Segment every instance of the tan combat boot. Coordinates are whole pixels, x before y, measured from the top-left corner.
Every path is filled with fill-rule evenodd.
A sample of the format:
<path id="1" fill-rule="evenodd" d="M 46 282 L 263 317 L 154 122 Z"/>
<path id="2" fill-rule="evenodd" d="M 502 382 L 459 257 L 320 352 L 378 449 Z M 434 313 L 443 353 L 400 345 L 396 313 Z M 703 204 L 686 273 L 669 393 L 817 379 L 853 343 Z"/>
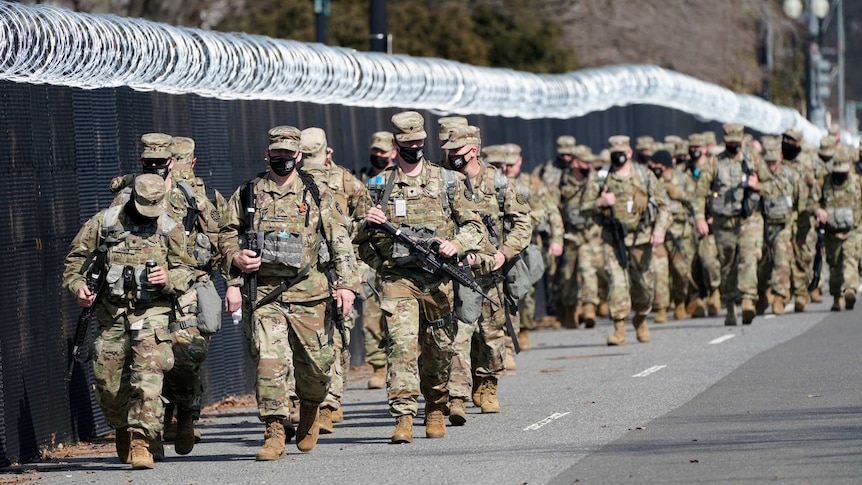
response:
<path id="1" fill-rule="evenodd" d="M 369 379 L 366 386 L 370 389 L 384 389 L 386 386 L 386 366 L 382 366 L 378 367 L 374 367 L 373 374 Z"/>
<path id="2" fill-rule="evenodd" d="M 391 436 L 391 443 L 395 444 L 408 443 L 412 443 L 413 416 L 409 415 L 404 415 L 396 418 L 396 425 L 392 435 Z"/>
<path id="3" fill-rule="evenodd" d="M 466 413 L 464 400 L 459 398 L 450 398 L 449 405 L 449 423 L 455 426 L 463 426 L 466 422 Z"/>
<path id="4" fill-rule="evenodd" d="M 844 307 L 844 298 L 842 297 L 835 297 L 833 301 L 833 303 L 830 309 L 831 311 L 836 312 L 840 312 Z"/>
<path id="5" fill-rule="evenodd" d="M 268 417 L 266 420 L 266 426 L 264 434 L 265 441 L 261 448 L 257 452 L 255 458 L 258 461 L 270 461 L 279 459 L 284 454 L 286 438 L 285 427 L 282 419 L 275 417 Z"/>
<path id="6" fill-rule="evenodd" d="M 127 426 L 115 430 L 115 446 L 117 455 L 121 463 L 126 464 L 130 463 L 130 450 L 132 438 Z"/>
<path id="7" fill-rule="evenodd" d="M 300 419 L 296 431 L 296 447 L 302 452 L 310 452 L 317 443 L 320 431 L 317 418 L 318 414 L 318 404 L 300 402 Z"/>
<path id="8" fill-rule="evenodd" d="M 709 316 L 713 316 L 718 315 L 721 307 L 721 303 L 720 292 L 718 289 L 713 289 L 708 297 L 707 304 L 707 312 Z"/>
<path id="9" fill-rule="evenodd" d="M 155 439 L 149 441 L 149 450 L 152 456 L 154 461 L 164 461 L 165 457 L 165 452 L 163 444 L 160 438 L 156 437 Z"/>
<path id="10" fill-rule="evenodd" d="M 425 409 L 426 433 L 426 438 L 441 438 L 445 437 L 446 429 L 443 411 L 443 405 L 432 403 L 427 403 Z"/>
<path id="11" fill-rule="evenodd" d="M 607 337 L 607 345 L 609 346 L 624 345 L 626 341 L 625 320 L 615 320 L 614 323 L 615 332 Z"/>
<path id="12" fill-rule="evenodd" d="M 659 324 L 668 322 L 667 312 L 666 308 L 661 308 L 656 311 L 654 318 L 655 323 Z"/>
<path id="13" fill-rule="evenodd" d="M 133 469 L 137 470 L 144 469 L 154 469 L 154 464 L 153 457 L 149 450 L 150 440 L 141 434 L 134 432 L 131 433 L 130 456 L 130 461 Z"/>
<path id="14" fill-rule="evenodd" d="M 340 407 L 339 408 L 333 411 L 332 414 L 332 422 L 335 423 L 339 423 L 343 422 L 344 418 L 343 413 L 343 409 L 344 408 Z"/>
<path id="15" fill-rule="evenodd" d="M 684 320 L 689 313 L 684 302 L 676 302 L 674 309 L 674 316 L 675 320 Z"/>
<path id="16" fill-rule="evenodd" d="M 496 413 L 500 413 L 500 406 L 497 393 L 498 381 L 497 377 L 493 376 L 485 377 L 485 385 L 482 397 L 481 411 L 483 414 Z"/>
<path id="17" fill-rule="evenodd" d="M 635 315 L 633 319 L 633 324 L 635 328 L 636 332 L 636 337 L 639 342 L 644 343 L 648 343 L 651 341 L 651 337 L 648 326 L 647 321 L 647 315 Z"/>
<path id="18" fill-rule="evenodd" d="M 820 288 L 814 288 L 810 293 L 810 301 L 814 303 L 819 303 L 823 302 L 823 299 L 822 294 Z"/>
<path id="19" fill-rule="evenodd" d="M 756 315 L 756 305 L 754 301 L 750 299 L 743 299 L 741 307 L 742 307 L 742 325 L 750 325 L 753 321 Z"/>
<path id="20" fill-rule="evenodd" d="M 856 292 L 852 289 L 849 288 L 844 291 L 844 295 L 845 307 L 848 310 L 853 310 L 855 306 L 856 300 Z"/>
<path id="21" fill-rule="evenodd" d="M 706 302 L 701 298 L 697 298 L 694 305 L 694 309 L 691 313 L 693 318 L 701 318 L 706 317 L 707 313 Z"/>
<path id="22" fill-rule="evenodd" d="M 514 347 L 511 338 L 506 337 L 506 350 L 504 364 L 504 368 L 508 371 L 513 371 L 517 370 L 517 365 L 514 356 L 515 356 Z"/>
<path id="23" fill-rule="evenodd" d="M 776 294 L 773 299 L 772 306 L 772 310 L 773 314 L 778 315 L 783 315 L 785 312 L 785 305 L 784 298 Z"/>
<path id="24" fill-rule="evenodd" d="M 798 313 L 804 312 L 809 302 L 809 297 L 806 295 L 798 295 L 794 297 L 794 311 Z"/>
<path id="25" fill-rule="evenodd" d="M 521 328 L 518 332 L 518 339 L 520 350 L 524 351 L 532 349 L 531 342 L 529 336 L 529 329 Z"/>
<path id="26" fill-rule="evenodd" d="M 324 406 L 319 409 L 317 418 L 319 430 L 319 434 L 332 434 L 334 431 L 334 426 L 332 417 L 333 409 L 328 406 Z"/>
<path id="27" fill-rule="evenodd" d="M 601 300 L 597 311 L 598 315 L 604 317 L 608 317 L 610 313 L 609 312 L 609 305 L 607 300 Z"/>
<path id="28" fill-rule="evenodd" d="M 484 378 L 480 376 L 473 376 L 473 386 L 471 398 L 474 406 L 479 407 L 481 406 L 482 398 L 482 394 L 484 390 Z"/>
<path id="29" fill-rule="evenodd" d="M 727 312 L 724 324 L 727 326 L 733 326 L 737 325 L 737 316 L 736 307 L 735 303 L 727 303 Z"/>
<path id="30" fill-rule="evenodd" d="M 300 419 L 300 410 L 299 401 L 295 398 L 290 398 L 288 408 L 290 414 L 289 417 L 289 422 L 295 425 L 299 423 Z"/>
<path id="31" fill-rule="evenodd" d="M 175 407 L 172 403 L 165 404 L 165 414 L 162 438 L 164 442 L 172 442 L 175 440 L 177 427 L 177 421 L 174 415 Z"/>
<path id="32" fill-rule="evenodd" d="M 586 328 L 594 328 L 596 323 L 596 311 L 597 313 L 596 305 L 592 303 L 583 303 L 581 311 L 582 320 Z"/>
<path id="33" fill-rule="evenodd" d="M 685 306 L 684 306 L 686 314 L 690 315 L 694 313 L 697 309 L 698 299 L 689 299 L 685 304 Z"/>
<path id="34" fill-rule="evenodd" d="M 191 411 L 180 408 L 177 415 L 177 423 L 175 441 L 175 450 L 178 454 L 183 455 L 189 454 L 193 449 L 195 442 L 193 413 Z"/>

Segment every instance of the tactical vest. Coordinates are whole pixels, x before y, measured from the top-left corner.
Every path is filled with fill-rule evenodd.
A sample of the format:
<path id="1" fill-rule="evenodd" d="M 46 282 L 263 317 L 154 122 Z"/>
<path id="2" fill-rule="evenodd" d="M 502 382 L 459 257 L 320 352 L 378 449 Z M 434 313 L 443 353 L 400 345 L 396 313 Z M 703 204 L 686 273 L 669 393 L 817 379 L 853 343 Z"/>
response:
<path id="1" fill-rule="evenodd" d="M 128 303 L 152 303 L 161 297 L 161 288 L 155 287 L 148 282 L 145 264 L 148 260 L 154 260 L 158 266 L 167 267 L 167 262 L 170 232 L 178 225 L 168 214 L 163 214 L 158 218 L 157 224 L 141 225 L 124 224 L 119 220 L 123 206 L 114 206 L 104 212 L 99 242 L 105 242 L 108 249 L 107 258 L 106 290 L 108 298 L 124 306 Z"/>
<path id="2" fill-rule="evenodd" d="M 788 167 L 782 165 L 779 170 L 774 174 L 773 181 L 773 193 L 771 197 L 763 198 L 763 215 L 766 222 L 770 224 L 784 224 L 789 223 L 792 215 L 793 207 L 793 193 L 796 180 L 792 172 Z"/>
<path id="3" fill-rule="evenodd" d="M 743 162 L 738 162 L 724 158 L 718 160 L 715 177 L 713 181 L 709 198 L 710 210 L 713 215 L 728 217 L 739 217 L 742 213 L 745 192 L 744 183 L 748 179 L 743 169 Z M 752 192 L 749 197 L 750 207 L 758 207 L 760 197 L 756 192 Z M 751 166 L 751 162 L 747 158 L 743 161 Z"/>
<path id="4" fill-rule="evenodd" d="M 657 204 L 651 194 L 649 176 L 645 167 L 632 163 L 630 175 L 626 180 L 612 178 L 610 173 L 605 182 L 608 189 L 616 195 L 616 203 L 614 209 L 616 217 L 621 221 L 628 233 L 633 233 L 645 227 L 649 227 L 655 219 L 656 215 Z M 637 194 L 647 200 L 646 207 L 643 212 L 638 212 L 629 206 Z"/>
<path id="5" fill-rule="evenodd" d="M 563 194 L 562 185 L 561 186 L 561 197 L 566 197 L 563 207 L 563 215 L 567 232 L 581 231 L 591 227 L 594 223 L 592 217 L 585 216 L 581 209 L 582 197 L 588 186 L 589 182 L 589 178 L 585 178 L 582 185 L 566 184 L 566 187 L 572 187 L 572 193 Z"/>
<path id="6" fill-rule="evenodd" d="M 668 196 L 668 209 L 674 222 L 683 222 L 687 219 L 688 212 L 685 205 L 685 201 L 674 199 Z M 681 187 L 685 193 L 684 189 L 686 184 L 685 175 L 683 172 L 673 171 L 671 173 L 672 180 L 667 183 Z"/>
<path id="7" fill-rule="evenodd" d="M 502 238 L 511 230 L 511 222 L 504 219 L 506 199 L 506 192 L 508 184 L 508 178 L 500 171 L 483 165 L 482 171 L 493 170 L 493 183 L 489 183 L 487 175 L 479 187 L 472 187 L 474 193 L 470 193 L 470 186 L 467 186 L 467 195 L 472 197 L 477 190 L 483 194 L 480 203 L 489 199 L 496 201 L 496 208 L 494 204 L 490 204 L 487 208 L 488 212 L 483 214 L 483 221 L 488 231 L 488 238 L 492 245 L 497 249 L 502 242 Z M 492 225 L 493 229 L 489 227 L 489 223 Z M 484 208 L 480 206 L 480 210 Z"/>
<path id="8" fill-rule="evenodd" d="M 856 215 L 854 209 L 854 205 L 858 203 L 858 186 L 856 181 L 848 177 L 844 184 L 838 187 L 834 186 L 831 180 L 827 180 L 823 188 L 821 199 L 821 204 L 825 209 L 827 213 L 827 220 L 826 225 L 830 232 L 846 232 L 856 227 Z"/>

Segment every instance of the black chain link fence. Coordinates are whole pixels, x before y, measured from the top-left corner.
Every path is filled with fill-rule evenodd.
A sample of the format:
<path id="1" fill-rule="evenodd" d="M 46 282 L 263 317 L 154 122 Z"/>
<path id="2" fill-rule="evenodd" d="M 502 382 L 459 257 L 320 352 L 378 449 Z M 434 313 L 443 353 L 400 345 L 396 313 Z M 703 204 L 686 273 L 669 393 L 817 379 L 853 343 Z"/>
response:
<path id="1" fill-rule="evenodd" d="M 227 197 L 238 185 L 263 169 L 268 128 L 282 124 L 324 127 L 337 162 L 356 171 L 366 164 L 370 136 L 374 131 L 390 129 L 389 117 L 399 110 L 261 101 L 226 101 L 192 95 L 177 96 L 119 88 L 93 90 L 0 82 L 0 165 L 5 176 L 0 181 L 0 207 L 3 215 L 0 248 L 4 269 L 0 274 L 0 286 L 14 307 L 0 323 L 0 466 L 37 457 L 42 446 L 92 437 L 108 431 L 91 390 L 93 381 L 90 365 L 77 366 L 71 383 L 64 382 L 78 310 L 73 297 L 61 288 L 63 260 L 80 225 L 114 198 L 107 187 L 112 176 L 138 171 L 141 134 L 154 131 L 193 137 L 197 143 L 197 174 Z M 478 116 L 468 118 L 481 129 L 485 144 L 515 142 L 523 146 L 526 171 L 552 157 L 556 136 L 574 133 L 579 141 L 600 150 L 612 134 L 665 136 L 719 128 L 680 112 L 652 106 L 630 106 L 569 120 L 528 120 Z M 245 354 L 240 328 L 233 326 L 227 314 L 221 332 L 214 337 L 205 369 L 205 403 L 212 403 L 228 395 L 252 392 L 253 368 Z M 425 113 L 430 144 L 427 152 L 432 161 L 441 158 L 436 142 L 436 115 Z M 354 364 L 363 360 L 360 328 L 356 328 L 351 346 Z"/>

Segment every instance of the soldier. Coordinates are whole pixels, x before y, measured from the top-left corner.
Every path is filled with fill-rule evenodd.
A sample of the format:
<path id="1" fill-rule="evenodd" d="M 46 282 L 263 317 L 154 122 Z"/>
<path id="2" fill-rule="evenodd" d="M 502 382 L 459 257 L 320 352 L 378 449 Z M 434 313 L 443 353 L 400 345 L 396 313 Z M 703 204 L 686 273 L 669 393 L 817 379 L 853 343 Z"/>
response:
<path id="1" fill-rule="evenodd" d="M 653 253 L 656 275 L 656 284 L 655 323 L 663 323 L 667 321 L 666 309 L 672 304 L 676 321 L 686 318 L 686 303 L 690 296 L 691 261 L 695 253 L 696 245 L 690 215 L 690 208 L 694 190 L 687 182 L 684 174 L 674 169 L 674 160 L 670 153 L 664 150 L 655 153 L 652 158 L 651 168 L 668 195 L 668 209 L 673 223 L 667 232 L 664 244 L 654 249 Z M 659 267 L 660 260 L 655 254 L 663 254 L 665 267 Z"/>
<path id="2" fill-rule="evenodd" d="M 724 124 L 725 151 L 719 155 L 715 164 L 709 165 L 702 170 L 696 186 L 694 204 L 697 232 L 702 236 L 709 235 L 709 225 L 706 219 L 707 204 L 714 219 L 713 229 L 722 269 L 721 288 L 721 298 L 727 309 L 725 325 L 737 325 L 736 304 L 742 303 L 742 324 L 751 324 L 756 314 L 757 286 L 757 264 L 762 255 L 763 235 L 763 220 L 759 207 L 760 194 L 770 194 L 772 174 L 759 157 L 751 159 L 742 150 L 744 126 L 737 124 Z"/>
<path id="3" fill-rule="evenodd" d="M 385 329 L 390 339 L 387 348 L 389 412 L 396 420 L 396 426 L 391 438 L 392 443 L 412 443 L 412 421 L 418 410 L 417 398 L 421 389 L 426 401 L 426 437 L 441 438 L 445 436 L 444 410 L 448 401 L 446 386 L 450 371 L 453 340 L 457 327 L 453 317 L 453 294 L 446 276 L 427 272 L 406 246 L 376 229 L 377 225 L 390 221 L 404 233 L 424 240 L 445 258 L 460 257 L 483 248 L 486 243 L 482 223 L 474 203 L 464 196 L 464 190 L 458 190 L 455 173 L 426 162 L 423 152 L 426 135 L 423 116 L 415 111 L 394 114 L 392 122 L 399 153 L 399 162 L 382 183 L 369 186 L 369 197 L 365 204 L 367 211 L 358 224 L 356 240 L 362 258 L 378 272 Z"/>
<path id="4" fill-rule="evenodd" d="M 841 311 L 845 306 L 849 311 L 854 308 L 856 300 L 856 292 L 859 285 L 859 277 L 856 232 L 862 213 L 862 196 L 855 174 L 851 173 L 852 150 L 849 146 L 840 145 L 831 164 L 831 173 L 825 182 L 816 215 L 817 220 L 821 225 L 825 225 L 825 247 L 830 276 L 829 281 L 830 293 L 834 299 L 831 311 Z"/>
<path id="5" fill-rule="evenodd" d="M 349 171 L 332 160 L 332 149 L 327 146 L 326 134 L 321 128 L 311 127 L 301 131 L 302 170 L 313 176 L 317 184 L 322 186 L 330 192 L 338 205 L 338 211 L 345 219 L 344 223 L 348 228 L 348 233 L 352 237 L 352 217 L 367 194 L 365 185 L 352 175 Z M 346 376 L 350 364 L 349 339 L 354 323 L 354 318 L 350 315 L 342 319 L 335 319 L 337 330 L 333 335 L 333 344 L 336 356 L 330 373 L 332 378 L 327 395 L 319 410 L 318 417 L 320 433 L 329 434 L 334 431 L 333 423 L 343 421 L 341 401 L 346 385 Z"/>
<path id="6" fill-rule="evenodd" d="M 608 138 L 612 168 L 599 191 L 590 187 L 585 194 L 584 213 L 598 215 L 596 211 L 601 211 L 604 218 L 611 222 L 602 229 L 602 240 L 610 289 L 609 308 L 615 331 L 607 339 L 607 345 L 623 345 L 626 339 L 625 321 L 631 311 L 635 312 L 633 321 L 638 341 L 645 343 L 651 340 L 646 318 L 652 305 L 655 279 L 651 264 L 652 249 L 664 243 L 665 232 L 670 223 L 667 207 L 667 194 L 652 172 L 643 166 L 631 163 L 632 150 L 629 137 L 619 135 Z M 625 237 L 619 239 L 623 231 L 613 231 L 613 224 L 624 229 Z"/>
<path id="7" fill-rule="evenodd" d="M 584 283 L 578 270 L 581 265 L 582 247 L 599 238 L 601 230 L 594 218 L 583 213 L 582 207 L 584 195 L 590 184 L 597 184 L 595 176 L 591 177 L 591 165 L 589 161 L 592 155 L 589 148 L 580 144 L 575 149 L 570 169 L 565 172 L 560 183 L 560 201 L 565 228 L 564 249 L 558 270 L 556 287 L 559 294 L 560 304 L 557 309 L 562 325 L 567 328 L 577 328 L 582 318 L 589 329 L 595 326 L 597 301 L 590 301 L 583 304 L 579 315 L 580 288 Z"/>
<path id="8" fill-rule="evenodd" d="M 255 386 L 260 419 L 265 423 L 264 443 L 255 458 L 262 461 L 279 459 L 284 452 L 286 439 L 285 420 L 289 414 L 288 376 L 291 356 L 293 357 L 297 394 L 300 400 L 300 420 L 296 431 L 297 447 L 302 452 L 312 451 L 319 437 L 318 408 L 326 397 L 334 355 L 330 337 L 332 330 L 327 317 L 328 312 L 339 311 L 342 317 L 349 315 L 359 284 L 353 252 L 344 217 L 330 192 L 320 190 L 309 176 L 295 169 L 301 158 L 299 129 L 288 126 L 280 126 L 269 130 L 270 142 L 266 155 L 270 168 L 236 190 L 230 199 L 228 215 L 220 233 L 219 247 L 231 271 L 225 298 L 226 309 L 232 313 L 245 304 L 244 330 L 249 352 L 256 366 Z M 259 256 L 253 250 L 241 247 L 240 234 L 246 239 L 255 237 L 263 248 Z M 248 294 L 248 284 L 241 295 L 240 287 L 248 278 L 255 278 L 257 293 Z M 333 264 L 335 276 L 330 282 L 324 272 Z M 246 207 L 251 199 L 253 206 Z"/>
<path id="9" fill-rule="evenodd" d="M 166 191 L 164 180 L 157 175 L 145 174 L 134 179 L 134 187 L 127 202 L 100 212 L 87 221 L 72 242 L 71 250 L 65 261 L 64 287 L 76 295 L 79 306 L 88 307 L 99 297 L 95 311 L 98 324 L 93 367 L 97 397 L 107 422 L 116 432 L 116 450 L 121 463 L 131 463 L 133 469 L 154 468 L 150 447 L 162 430 L 163 407 L 161 399 L 164 375 L 174 364 L 169 325 L 174 319 L 174 303 L 177 296 L 188 290 L 193 271 L 186 253 L 186 241 L 181 227 L 165 213 L 163 203 Z M 103 287 L 97 292 L 88 287 L 85 275 L 96 268 L 85 267 L 92 263 L 103 267 L 98 272 L 105 275 Z M 168 146 L 145 149 L 142 158 L 171 158 Z"/>
<path id="10" fill-rule="evenodd" d="M 361 274 L 366 275 L 363 279 L 361 297 L 363 301 L 362 310 L 362 320 L 364 343 L 366 354 L 366 362 L 372 366 L 373 372 L 367 383 L 368 389 L 384 389 L 386 385 L 386 354 L 381 343 L 384 337 L 382 331 L 382 314 L 377 284 L 376 272 L 362 260 L 358 261 Z M 373 134 L 371 138 L 370 157 L 371 168 L 363 168 L 360 174 L 361 181 L 366 184 L 371 180 L 393 166 L 397 155 L 397 151 L 394 145 L 394 137 L 391 132 L 381 131 Z"/>
<path id="11" fill-rule="evenodd" d="M 637 162 L 644 165 L 648 164 L 653 154 L 653 147 L 656 143 L 652 136 L 639 136 L 636 140 L 636 153 L 637 151 L 636 160 Z"/>
<path id="12" fill-rule="evenodd" d="M 791 294 L 791 283 L 792 231 L 798 212 L 800 202 L 807 198 L 806 187 L 794 170 L 782 164 L 781 142 L 777 138 L 763 137 L 764 159 L 773 175 L 773 193 L 763 201 L 764 235 L 764 254 L 758 266 L 758 290 L 759 298 L 757 306 L 757 314 L 763 314 L 770 303 L 774 314 L 779 315 L 784 314 L 785 303 L 789 301 Z"/>
<path id="13" fill-rule="evenodd" d="M 531 174 L 521 171 L 523 164 L 520 145 L 508 143 L 501 147 L 498 162 L 489 156 L 489 162 L 498 165 L 505 175 L 517 185 L 519 191 L 526 188 L 529 194 L 528 203 L 530 210 L 532 232 L 531 241 L 525 254 L 534 284 L 524 296 L 518 300 L 519 343 L 522 350 L 528 350 L 531 346 L 529 340 L 529 331 L 535 328 L 535 284 L 545 272 L 545 261 L 539 245 L 543 240 L 547 243 L 549 255 L 555 257 L 562 254 L 563 246 L 563 223 L 559 210 L 541 180 Z"/>
<path id="14" fill-rule="evenodd" d="M 474 313 L 473 308 L 461 308 L 459 319 L 468 313 L 463 329 L 472 337 L 472 366 L 475 370 L 474 387 L 478 390 L 482 413 L 496 413 L 501 411 L 497 393 L 498 379 L 505 373 L 504 360 L 506 355 L 505 320 L 517 312 L 517 296 L 510 293 L 503 295 L 501 289 L 502 283 L 493 272 L 500 272 L 509 282 L 518 278 L 509 278 L 509 269 L 519 260 L 521 253 L 530 242 L 531 230 L 527 191 L 517 189 L 517 185 L 509 182 L 505 174 L 488 165 L 483 165 L 478 159 L 480 139 L 478 127 L 451 129 L 449 141 L 442 147 L 447 150 L 449 165 L 464 175 L 465 195 L 475 203 L 482 216 L 491 246 L 489 252 L 495 255 L 478 269 L 477 279 L 485 293 L 497 293 L 501 306 L 495 307 L 468 289 L 459 286 L 457 308 L 459 304 L 481 307 Z M 461 425 L 466 419 L 464 401 L 470 388 L 463 385 L 458 394 L 454 394 L 450 384 L 450 422 Z M 456 338 L 455 353 L 471 353 L 471 341 L 463 343 L 460 337 L 463 322 L 459 322 L 459 334 Z"/>
<path id="15" fill-rule="evenodd" d="M 691 307 L 692 316 L 699 318 L 708 315 L 713 316 L 718 314 L 721 305 L 719 288 L 721 279 L 721 269 L 717 254 L 714 237 L 711 233 L 712 219 L 711 215 L 707 218 L 707 222 L 710 226 L 710 233 L 707 237 L 700 236 L 695 230 L 695 236 L 697 240 L 697 254 L 692 263 L 691 273 L 697 285 L 699 294 Z M 710 163 L 714 163 L 712 156 L 708 154 L 706 138 L 703 134 L 694 133 L 689 136 L 689 155 L 686 166 L 686 178 L 687 190 L 693 193 L 703 167 Z"/>
<path id="16" fill-rule="evenodd" d="M 468 121 L 466 118 L 459 116 L 453 116 L 451 117 L 442 117 L 438 119 L 438 134 L 439 144 L 441 148 L 441 157 L 440 165 L 445 168 L 452 170 L 452 167 L 448 166 L 448 162 L 445 150 L 441 147 L 448 142 L 449 136 L 449 132 L 456 127 L 464 127 L 468 126 Z"/>

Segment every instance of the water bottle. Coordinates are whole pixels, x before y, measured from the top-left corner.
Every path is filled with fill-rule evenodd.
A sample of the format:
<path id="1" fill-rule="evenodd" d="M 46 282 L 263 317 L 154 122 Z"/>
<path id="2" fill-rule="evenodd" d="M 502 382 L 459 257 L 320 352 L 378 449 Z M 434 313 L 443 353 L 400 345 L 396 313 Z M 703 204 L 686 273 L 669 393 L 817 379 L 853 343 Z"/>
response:
<path id="1" fill-rule="evenodd" d="M 240 308 L 239 308 L 231 314 L 233 325 L 237 326 L 238 325 L 242 322 L 243 314 L 241 305 Z"/>

